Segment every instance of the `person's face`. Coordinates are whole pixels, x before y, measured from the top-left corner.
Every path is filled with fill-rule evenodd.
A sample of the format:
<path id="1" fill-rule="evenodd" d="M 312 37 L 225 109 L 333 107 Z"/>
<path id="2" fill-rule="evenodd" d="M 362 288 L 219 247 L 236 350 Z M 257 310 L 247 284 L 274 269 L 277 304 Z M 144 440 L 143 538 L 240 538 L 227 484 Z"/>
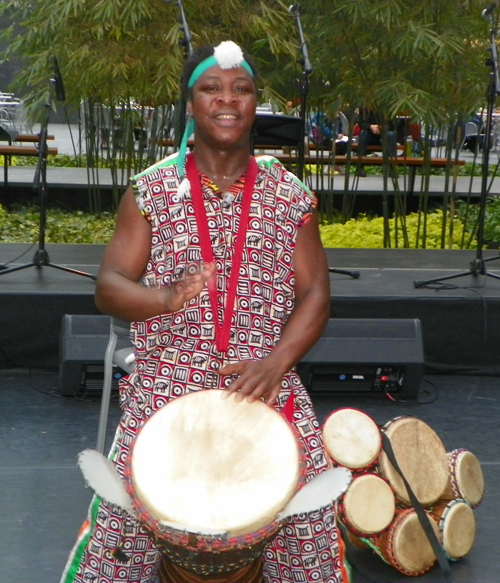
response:
<path id="1" fill-rule="evenodd" d="M 222 69 L 218 66 L 213 66 L 203 73 L 193 86 L 191 99 L 188 103 L 188 111 L 195 121 L 195 135 L 197 140 L 201 139 L 210 144 L 221 146 L 236 145 L 240 143 L 249 143 L 250 133 L 254 122 L 257 100 L 255 82 L 248 72 L 242 67 L 227 69 Z"/>

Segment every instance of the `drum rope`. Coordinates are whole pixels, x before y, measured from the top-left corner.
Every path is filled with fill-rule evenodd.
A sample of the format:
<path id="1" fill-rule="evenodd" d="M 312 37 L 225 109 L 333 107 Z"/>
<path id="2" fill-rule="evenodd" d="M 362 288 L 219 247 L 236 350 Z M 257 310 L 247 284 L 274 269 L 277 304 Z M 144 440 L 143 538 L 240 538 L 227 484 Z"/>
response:
<path id="1" fill-rule="evenodd" d="M 407 490 L 411 502 L 414 508 L 421 525 L 429 541 L 439 563 L 445 583 L 451 583 L 451 571 L 449 563 L 438 539 L 434 531 L 429 523 L 427 515 L 410 486 L 398 464 L 389 438 L 385 432 L 381 430 L 383 448 L 395 470 L 400 475 Z"/>

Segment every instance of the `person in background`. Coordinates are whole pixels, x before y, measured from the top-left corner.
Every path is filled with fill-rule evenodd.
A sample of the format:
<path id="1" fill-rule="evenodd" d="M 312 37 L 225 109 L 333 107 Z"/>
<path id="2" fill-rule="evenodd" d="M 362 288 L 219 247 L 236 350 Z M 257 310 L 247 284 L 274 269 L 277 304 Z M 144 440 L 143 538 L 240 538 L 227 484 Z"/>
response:
<path id="1" fill-rule="evenodd" d="M 368 153 L 368 146 L 374 146 L 383 147 L 383 136 L 382 132 L 383 122 L 382 118 L 374 112 L 362 107 L 358 111 L 355 121 L 359 128 L 359 132 L 357 138 L 357 156 L 366 156 Z M 397 156 L 397 139 L 394 124 L 389 122 L 387 136 L 388 152 L 388 156 L 393 157 Z M 356 172 L 356 176 L 367 176 L 363 165 L 358 165 Z"/>
<path id="2" fill-rule="evenodd" d="M 294 367 L 321 335 L 329 317 L 330 305 L 328 266 L 319 235 L 315 198 L 303 183 L 271 156 L 253 157 L 250 153 L 250 138 L 257 102 L 256 70 L 250 58 L 234 43 L 228 40 L 215 47 L 202 47 L 186 61 L 183 81 L 188 97 L 189 120 L 184 138 L 194 132 L 194 151 L 186 155 L 186 138 L 177 152 L 134 177 L 121 202 L 114 234 L 104 254 L 96 286 L 96 303 L 101 312 L 130 321 L 135 351 L 135 370 L 120 383 L 121 417 L 109 457 L 123 475 L 134 437 L 155 411 L 181 395 L 212 388 L 236 395 L 236 402 L 262 400 L 291 420 L 304 455 L 307 481 L 330 467 L 311 400 Z M 162 582 L 196 581 L 195 577 L 161 556 L 150 536 L 136 519 L 95 496 L 62 578 L 62 583 L 115 582 L 153 583 L 160 569 Z M 233 582 L 295 583 L 299 582 L 349 583 L 342 544 L 332 504 L 322 509 L 292 518 L 279 532 L 257 562 L 234 574 Z"/>

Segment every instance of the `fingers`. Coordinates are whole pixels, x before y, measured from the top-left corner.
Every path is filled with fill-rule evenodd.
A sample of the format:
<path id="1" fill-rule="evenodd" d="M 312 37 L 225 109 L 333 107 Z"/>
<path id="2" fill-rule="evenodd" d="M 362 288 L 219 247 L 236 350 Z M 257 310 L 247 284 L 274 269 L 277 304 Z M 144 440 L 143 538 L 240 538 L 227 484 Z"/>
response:
<path id="1" fill-rule="evenodd" d="M 215 275 L 216 268 L 214 263 L 203 263 L 200 265 L 192 265 L 187 268 L 182 279 L 174 282 L 169 286 L 165 290 L 168 296 L 168 307 L 167 311 L 175 311 L 181 308 L 185 303 L 198 296 L 204 288 L 207 281 Z"/>
<path id="2" fill-rule="evenodd" d="M 258 362 L 252 361 L 240 361 L 236 363 L 227 365 L 220 369 L 217 373 L 223 376 L 238 375 L 225 390 L 224 398 L 228 398 L 233 393 L 236 402 L 241 402 L 246 399 L 250 403 L 262 399 L 270 405 L 274 403 L 278 395 L 281 388 L 281 376 L 274 377 L 263 365 L 262 361 Z"/>

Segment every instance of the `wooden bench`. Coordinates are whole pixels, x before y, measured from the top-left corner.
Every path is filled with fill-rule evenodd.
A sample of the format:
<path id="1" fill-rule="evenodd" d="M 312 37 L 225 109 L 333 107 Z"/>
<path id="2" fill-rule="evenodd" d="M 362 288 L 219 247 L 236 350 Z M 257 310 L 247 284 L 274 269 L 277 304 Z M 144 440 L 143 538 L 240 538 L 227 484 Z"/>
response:
<path id="1" fill-rule="evenodd" d="M 40 138 L 39 134 L 18 134 L 9 144 L 13 142 L 30 143 L 38 143 Z M 56 136 L 52 135 L 47 135 L 47 140 L 54 140 Z"/>
<path id="2" fill-rule="evenodd" d="M 11 156 L 18 156 L 39 157 L 39 150 L 37 147 L 5 145 L 0 145 L 0 155 L 3 156 L 4 166 L 4 187 L 8 190 L 8 169 L 10 162 Z M 58 155 L 58 148 L 47 148 L 47 155 Z"/>
<path id="3" fill-rule="evenodd" d="M 311 156 L 304 156 L 304 164 L 311 165 L 330 166 L 342 166 L 346 165 L 355 167 L 366 166 L 382 166 L 386 164 L 390 167 L 404 167 L 409 169 L 408 194 L 413 195 L 417 168 L 421 168 L 427 166 L 434 168 L 448 168 L 466 165 L 465 161 L 443 158 L 434 158 L 426 159 L 422 157 L 409 157 L 401 156 L 385 158 L 381 156 L 337 156 L 333 157 Z M 290 155 L 277 155 L 276 158 L 286 165 L 298 163 L 298 156 Z"/>

